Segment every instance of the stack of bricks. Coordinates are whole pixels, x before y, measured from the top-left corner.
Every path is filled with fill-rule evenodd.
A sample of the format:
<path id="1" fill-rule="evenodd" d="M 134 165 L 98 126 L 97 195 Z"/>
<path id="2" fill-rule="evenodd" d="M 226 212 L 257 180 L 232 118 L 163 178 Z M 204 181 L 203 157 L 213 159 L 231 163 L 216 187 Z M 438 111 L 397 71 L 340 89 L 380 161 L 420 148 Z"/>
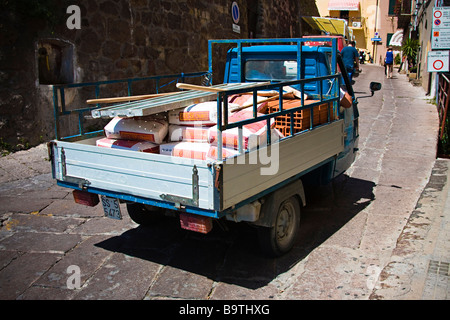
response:
<path id="1" fill-rule="evenodd" d="M 293 124 L 294 134 L 311 128 L 311 120 L 310 118 L 311 109 L 304 109 L 304 110 L 293 112 Z M 329 103 L 323 103 L 323 104 L 313 107 L 313 127 L 324 123 L 328 122 L 328 107 Z M 279 130 L 285 137 L 291 135 L 291 117 L 289 113 L 275 118 L 275 128 Z M 301 100 L 283 100 L 283 110 L 287 110 L 301 106 Z M 274 113 L 279 111 L 279 100 L 268 102 L 268 113 Z M 304 103 L 305 106 L 309 104 L 317 102 L 317 100 L 305 100 Z M 333 109 L 330 103 L 330 121 L 333 120 Z"/>

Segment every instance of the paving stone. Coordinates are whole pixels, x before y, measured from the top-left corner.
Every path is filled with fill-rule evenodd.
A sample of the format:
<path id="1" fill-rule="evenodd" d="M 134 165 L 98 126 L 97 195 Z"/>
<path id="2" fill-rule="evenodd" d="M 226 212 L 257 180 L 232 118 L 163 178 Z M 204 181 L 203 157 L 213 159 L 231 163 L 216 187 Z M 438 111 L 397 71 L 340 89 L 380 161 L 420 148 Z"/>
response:
<path id="1" fill-rule="evenodd" d="M 77 245 L 81 240 L 81 236 L 74 234 L 60 234 L 46 233 L 24 232 L 18 232 L 0 241 L 0 250 L 15 250 L 23 252 L 54 252 L 63 254 Z"/>
<path id="2" fill-rule="evenodd" d="M 157 297 L 165 297 L 187 299 L 206 299 L 210 292 L 214 281 L 204 276 L 168 266 L 167 266 L 159 273 L 157 281 L 150 287 L 149 293 L 145 297 L 151 299 Z"/>
<path id="3" fill-rule="evenodd" d="M 44 209 L 41 213 L 44 214 L 48 214 L 56 216 L 85 217 L 102 217 L 104 214 L 101 203 L 94 207 L 87 206 L 77 203 L 72 199 L 68 195 L 67 199 L 62 199 L 54 201 Z"/>
<path id="4" fill-rule="evenodd" d="M 83 287 L 74 297 L 74 299 L 93 300 L 97 299 L 106 300 L 138 300 L 143 299 L 157 274 L 160 268 L 159 264 L 139 258 L 139 253 L 138 257 L 126 255 L 122 253 L 115 253 L 101 266 Z"/>
<path id="5" fill-rule="evenodd" d="M 111 251 L 105 250 L 95 245 L 96 244 L 106 239 L 108 236 L 94 236 L 88 238 L 80 243 L 63 257 L 60 261 L 47 271 L 40 279 L 36 281 L 37 285 L 48 287 L 63 288 L 67 288 L 67 280 L 69 277 L 68 270 L 69 266 L 76 266 L 80 268 L 80 280 L 82 285 L 89 279 L 111 254 Z"/>
<path id="6" fill-rule="evenodd" d="M 44 273 L 55 263 L 60 259 L 62 255 L 57 253 L 47 253 L 49 252 L 41 253 L 34 252 L 32 253 L 26 253 L 15 259 L 6 267 L 0 271 L 0 299 L 5 300 L 15 299 L 25 291 Z"/>
<path id="7" fill-rule="evenodd" d="M 59 233 L 63 233 L 71 230 L 81 224 L 85 221 L 84 219 L 70 218 L 59 217 L 55 217 L 44 215 L 36 212 L 31 214 L 12 214 L 7 221 L 4 222 L 5 228 L 10 231 L 43 232 L 51 233 L 52 232 Z"/>

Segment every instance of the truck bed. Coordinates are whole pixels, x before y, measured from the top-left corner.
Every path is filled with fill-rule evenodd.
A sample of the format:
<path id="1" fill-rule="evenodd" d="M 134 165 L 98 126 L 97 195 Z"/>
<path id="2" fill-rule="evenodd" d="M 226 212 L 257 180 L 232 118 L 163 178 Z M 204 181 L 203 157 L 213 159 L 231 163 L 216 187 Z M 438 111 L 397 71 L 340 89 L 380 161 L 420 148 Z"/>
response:
<path id="1" fill-rule="evenodd" d="M 344 120 L 337 120 L 279 141 L 269 146 L 274 150 L 278 147 L 279 157 L 275 157 L 268 163 L 267 158 L 262 158 L 267 147 L 242 154 L 237 157 L 215 162 L 181 158 L 164 155 L 98 147 L 94 144 L 99 137 L 72 142 L 54 140 L 50 144 L 53 175 L 58 184 L 76 189 L 85 189 L 94 193 L 103 194 L 124 200 L 144 203 L 169 208 L 178 208 L 182 205 L 189 212 L 217 218 L 221 217 L 224 211 L 244 204 L 256 196 L 269 191 L 290 178 L 298 176 L 344 151 Z M 193 186 L 193 176 L 197 172 L 198 177 L 197 190 Z M 189 201 L 197 191 L 198 203 Z M 253 159 L 258 159 L 256 165 Z"/>

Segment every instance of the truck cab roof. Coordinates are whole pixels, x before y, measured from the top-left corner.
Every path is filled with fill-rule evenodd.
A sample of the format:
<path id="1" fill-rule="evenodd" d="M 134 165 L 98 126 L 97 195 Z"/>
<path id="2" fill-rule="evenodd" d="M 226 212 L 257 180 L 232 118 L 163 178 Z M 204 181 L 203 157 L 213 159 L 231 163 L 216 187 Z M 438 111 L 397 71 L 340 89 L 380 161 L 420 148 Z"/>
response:
<path id="1" fill-rule="evenodd" d="M 297 58 L 298 48 L 296 45 L 255 45 L 257 46 L 242 47 L 241 60 L 240 64 L 238 60 L 238 49 L 234 48 L 228 51 L 224 79 L 224 83 L 252 82 L 269 81 L 274 82 L 287 81 L 331 75 L 331 59 L 332 47 L 310 46 L 302 46 L 300 68 L 298 68 L 298 62 Z M 312 82 L 305 85 L 305 92 L 313 94 L 318 94 L 319 90 L 319 82 Z"/>

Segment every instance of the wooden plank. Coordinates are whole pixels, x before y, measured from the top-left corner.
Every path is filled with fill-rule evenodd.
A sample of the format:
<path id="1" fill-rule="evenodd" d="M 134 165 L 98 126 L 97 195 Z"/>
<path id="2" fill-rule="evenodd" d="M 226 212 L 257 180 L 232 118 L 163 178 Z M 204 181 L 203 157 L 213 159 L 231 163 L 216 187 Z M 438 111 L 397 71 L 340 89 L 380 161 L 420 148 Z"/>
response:
<path id="1" fill-rule="evenodd" d="M 94 110 L 91 112 L 92 118 L 99 118 L 104 117 L 111 118 L 117 116 L 129 117 L 150 115 L 185 107 L 194 104 L 217 99 L 218 91 L 212 92 L 208 92 L 196 90 L 185 90 L 172 95 L 125 103 L 105 107 Z M 208 88 L 218 89 L 227 91 L 235 89 L 251 88 L 257 86 L 263 85 L 268 83 L 232 83 L 230 84 L 224 84 L 213 86 Z"/>

